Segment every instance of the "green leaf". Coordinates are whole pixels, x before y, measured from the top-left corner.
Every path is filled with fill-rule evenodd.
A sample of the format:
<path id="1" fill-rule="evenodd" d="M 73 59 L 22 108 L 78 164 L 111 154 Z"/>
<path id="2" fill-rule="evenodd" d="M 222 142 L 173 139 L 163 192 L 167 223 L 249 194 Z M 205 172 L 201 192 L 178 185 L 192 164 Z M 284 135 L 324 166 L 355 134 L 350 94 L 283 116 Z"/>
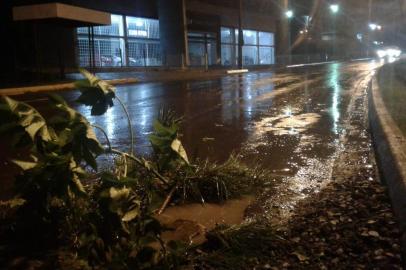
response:
<path id="1" fill-rule="evenodd" d="M 26 131 L 32 140 L 34 140 L 36 135 L 37 135 L 38 131 L 42 129 L 46 124 L 44 122 L 40 121 L 39 121 L 37 122 L 36 122 L 29 124 L 30 125 L 26 127 Z M 46 131 L 45 133 L 41 133 L 42 136 L 47 138 L 47 140 L 50 139 Z"/>
<path id="2" fill-rule="evenodd" d="M 39 164 L 37 159 L 35 158 L 34 157 L 34 161 L 26 161 L 16 160 L 12 160 L 10 161 L 19 167 L 23 170 L 25 171 L 30 170 L 34 168 Z"/>
<path id="3" fill-rule="evenodd" d="M 96 157 L 105 151 L 97 138 L 93 128 L 86 118 L 76 111 L 68 106 L 63 100 L 56 96 L 52 96 L 52 100 L 57 109 L 64 114 L 64 117 L 59 115 L 55 116 L 50 122 L 54 124 L 58 125 L 59 129 L 64 128 L 59 131 L 59 137 L 58 144 L 66 149 L 63 150 L 69 150 L 73 152 L 76 160 L 79 164 L 83 160 L 96 171 L 97 169 Z M 63 118 L 67 119 L 64 123 Z"/>
<path id="4" fill-rule="evenodd" d="M 15 198 L 10 200 L 4 201 L 0 201 L 0 207 L 6 207 L 4 206 L 11 208 L 15 208 L 24 205 L 26 202 L 27 201 L 21 198 Z"/>
<path id="5" fill-rule="evenodd" d="M 8 97 L 4 97 L 4 100 L 8 106 L 9 110 L 14 113 L 16 110 L 19 104 L 19 102 Z"/>
<path id="6" fill-rule="evenodd" d="M 175 131 L 171 129 L 170 128 L 165 126 L 157 120 L 155 120 L 153 126 L 155 133 L 159 134 L 161 136 L 168 136 L 170 137 L 176 135 L 176 129 Z"/>
<path id="7" fill-rule="evenodd" d="M 188 157 L 186 152 L 180 140 L 176 139 L 172 142 L 171 146 L 172 150 L 176 152 L 187 164 L 189 164 Z"/>
<path id="8" fill-rule="evenodd" d="M 73 183 L 74 183 L 76 188 L 82 193 L 86 193 L 85 189 L 81 181 L 77 175 L 75 173 L 72 179 Z"/>
<path id="9" fill-rule="evenodd" d="M 98 101 L 99 102 L 95 102 L 90 106 L 92 106 L 91 113 L 91 115 L 95 116 L 99 116 L 102 115 L 108 110 L 109 106 L 106 102 Z"/>
<path id="10" fill-rule="evenodd" d="M 129 186 L 133 186 L 139 184 L 139 180 L 126 177 L 125 177 L 118 179 L 117 180 L 117 176 L 113 174 L 108 172 L 105 172 L 101 174 L 101 177 L 102 181 L 103 181 L 116 186 L 125 186 L 125 185 Z"/>
<path id="11" fill-rule="evenodd" d="M 14 100 L 8 97 L 1 97 L 0 102 L 3 109 L 1 110 L 2 118 L 3 123 L 2 123 L 0 128 L 1 132 L 11 131 L 19 127 L 23 128 L 26 134 L 31 138 L 33 143 L 37 138 L 47 142 L 51 141 L 53 139 L 48 129 L 47 123 L 40 113 L 28 104 Z M 24 137 L 20 134 L 15 134 L 15 137 L 20 138 L 14 143 L 19 144 Z"/>
<path id="12" fill-rule="evenodd" d="M 129 189 L 124 187 L 125 188 L 119 188 L 111 187 L 109 191 L 110 197 L 111 199 L 116 201 L 124 199 L 127 199 L 129 197 L 130 191 Z"/>
<path id="13" fill-rule="evenodd" d="M 95 101 L 99 100 L 103 98 L 103 93 L 97 90 L 99 89 L 96 88 L 87 88 L 85 92 L 82 88 L 82 94 L 76 101 L 87 106 L 92 106 L 95 102 Z"/>
<path id="14" fill-rule="evenodd" d="M 83 148 L 85 149 L 82 149 L 83 158 L 89 166 L 91 166 L 96 172 L 98 167 L 96 160 L 92 153 L 90 152 L 88 148 Z"/>
<path id="15" fill-rule="evenodd" d="M 140 209 L 136 208 L 134 209 L 133 209 L 129 211 L 123 216 L 122 221 L 125 222 L 129 222 L 135 219 L 139 214 L 139 210 Z"/>
<path id="16" fill-rule="evenodd" d="M 156 148 L 162 148 L 169 147 L 169 144 L 173 141 L 169 138 L 163 138 L 153 134 L 152 134 L 148 136 L 152 146 Z"/>
<path id="17" fill-rule="evenodd" d="M 92 107 L 91 112 L 92 115 L 101 115 L 105 113 L 108 109 L 108 108 L 113 106 L 113 100 L 115 97 L 115 88 L 111 85 L 104 81 L 88 71 L 84 69 L 79 70 L 82 74 L 87 80 L 87 82 L 82 80 L 76 82 L 75 85 L 81 92 L 81 96 L 77 100 L 77 102 Z"/>

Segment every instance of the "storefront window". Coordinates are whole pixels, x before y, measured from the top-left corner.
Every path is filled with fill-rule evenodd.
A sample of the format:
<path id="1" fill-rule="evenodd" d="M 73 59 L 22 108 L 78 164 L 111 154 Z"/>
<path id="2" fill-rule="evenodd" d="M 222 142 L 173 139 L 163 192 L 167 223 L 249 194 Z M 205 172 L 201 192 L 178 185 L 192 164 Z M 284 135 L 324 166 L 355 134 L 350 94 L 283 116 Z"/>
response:
<path id="1" fill-rule="evenodd" d="M 252 65 L 257 65 L 258 63 L 258 50 L 257 46 L 243 46 L 243 65 L 249 66 Z"/>
<path id="2" fill-rule="evenodd" d="M 243 30 L 244 44 L 245 45 L 257 45 L 257 31 L 247 30 Z"/>
<path id="3" fill-rule="evenodd" d="M 217 64 L 217 39 L 215 33 L 197 32 L 189 32 L 188 35 L 189 59 L 191 66 L 202 66 L 206 65 L 206 54 L 207 56 L 207 65 L 213 65 Z"/>
<path id="4" fill-rule="evenodd" d="M 136 17 L 126 17 L 127 25 L 127 32 L 129 37 L 143 38 L 154 39 L 159 39 L 159 24 L 158 20 L 140 18 Z"/>
<path id="5" fill-rule="evenodd" d="M 208 59 L 208 65 L 213 65 L 217 64 L 217 45 L 216 41 L 208 41 L 207 45 Z"/>
<path id="6" fill-rule="evenodd" d="M 162 64 L 161 58 L 160 45 L 159 43 L 147 43 L 141 42 L 134 40 L 128 40 L 128 54 L 129 58 L 128 63 L 129 66 L 158 66 Z"/>
<path id="7" fill-rule="evenodd" d="M 274 34 L 269 32 L 263 32 L 244 29 L 243 31 L 244 45 L 242 49 L 243 56 L 242 63 L 247 66 L 254 65 L 267 65 L 274 64 Z M 222 65 L 238 65 L 238 29 L 222 27 L 221 30 L 221 54 L 222 58 L 221 61 Z"/>
<path id="8" fill-rule="evenodd" d="M 274 64 L 274 48 L 272 47 L 260 47 L 259 49 L 259 53 L 260 65 L 267 65 Z"/>
<path id="9" fill-rule="evenodd" d="M 222 45 L 221 48 L 221 59 L 222 65 L 226 66 L 230 66 L 233 64 L 234 54 L 234 50 L 233 52 L 234 45 Z"/>
<path id="10" fill-rule="evenodd" d="M 259 41 L 259 45 L 272 46 L 274 45 L 274 42 L 273 33 L 264 32 L 260 32 L 258 33 Z"/>
<path id="11" fill-rule="evenodd" d="M 92 65 L 91 61 L 94 61 L 95 67 L 118 67 L 125 66 L 125 50 L 124 39 L 122 38 L 99 37 L 95 37 L 94 42 L 94 48 L 92 49 L 90 48 L 88 38 L 86 37 L 78 37 L 79 59 L 79 65 L 83 67 L 90 66 Z M 90 50 L 93 50 L 93 54 L 94 60 L 91 59 L 90 54 Z"/>
<path id="12" fill-rule="evenodd" d="M 109 26 L 103 26 L 95 27 L 94 30 L 94 34 L 97 35 L 101 35 L 118 36 L 122 36 L 124 35 L 123 16 L 117 15 L 111 15 L 111 25 Z"/>
<path id="13" fill-rule="evenodd" d="M 111 15 L 112 24 L 108 26 L 93 27 L 94 37 L 94 46 L 89 46 L 89 38 L 88 36 L 89 28 L 77 28 L 78 40 L 78 61 L 80 66 L 92 66 L 93 64 L 98 67 L 142 66 L 158 66 L 162 64 L 159 37 L 159 24 L 158 20 L 130 17 L 125 18 L 127 25 L 124 25 L 124 17 L 120 15 Z"/>
<path id="14" fill-rule="evenodd" d="M 234 37 L 232 32 L 233 30 L 234 29 L 222 27 L 221 30 L 221 39 L 222 43 L 226 43 L 230 44 L 234 43 Z"/>
<path id="15" fill-rule="evenodd" d="M 189 42 L 189 57 L 190 65 L 195 66 L 201 66 L 205 64 L 205 45 L 206 44 L 202 43 Z"/>

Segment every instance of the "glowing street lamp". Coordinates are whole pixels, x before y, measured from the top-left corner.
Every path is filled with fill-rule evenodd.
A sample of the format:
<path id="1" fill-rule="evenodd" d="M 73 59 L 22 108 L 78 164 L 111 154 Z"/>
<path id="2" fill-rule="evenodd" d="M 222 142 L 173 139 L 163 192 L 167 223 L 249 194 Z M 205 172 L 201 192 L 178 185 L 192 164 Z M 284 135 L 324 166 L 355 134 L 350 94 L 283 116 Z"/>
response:
<path id="1" fill-rule="evenodd" d="M 382 28 L 382 26 L 375 23 L 371 23 L 370 22 L 369 27 L 372 31 L 378 30 L 381 30 Z"/>
<path id="2" fill-rule="evenodd" d="M 286 10 L 285 15 L 288 20 L 288 36 L 288 55 L 289 57 L 288 60 L 290 64 L 292 62 L 291 55 L 291 24 L 291 20 L 294 16 L 294 14 L 293 10 Z"/>
<path id="3" fill-rule="evenodd" d="M 336 13 L 338 13 L 340 8 L 338 4 L 331 4 L 330 7 L 331 12 L 335 14 Z"/>

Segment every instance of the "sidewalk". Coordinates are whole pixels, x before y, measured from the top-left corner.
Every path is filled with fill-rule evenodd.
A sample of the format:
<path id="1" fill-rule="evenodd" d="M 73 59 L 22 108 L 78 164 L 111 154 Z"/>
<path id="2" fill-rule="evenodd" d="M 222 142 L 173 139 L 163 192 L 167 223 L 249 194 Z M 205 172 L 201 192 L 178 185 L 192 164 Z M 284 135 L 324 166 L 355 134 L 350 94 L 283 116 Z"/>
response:
<path id="1" fill-rule="evenodd" d="M 405 137 L 406 125 L 405 110 L 406 94 L 406 82 L 404 82 L 404 73 L 398 71 L 406 68 L 406 61 L 399 61 L 395 63 L 383 66 L 373 80 L 369 92 L 369 114 L 371 130 L 375 151 L 377 156 L 378 166 L 383 179 L 388 188 L 388 192 L 392 202 L 392 206 L 396 215 L 400 230 L 400 236 L 403 259 L 406 258 L 406 155 L 406 141 Z"/>
<path id="2" fill-rule="evenodd" d="M 234 76 L 239 74 L 227 74 L 227 69 L 214 69 L 209 71 L 201 70 L 164 70 L 156 71 L 158 70 L 144 71 L 127 71 L 105 72 L 96 72 L 97 76 L 113 85 L 119 85 L 139 83 L 158 82 L 180 81 L 187 80 L 195 80 L 210 79 L 225 76 Z M 75 87 L 73 82 L 84 78 L 80 73 L 71 73 L 66 76 L 66 80 L 58 82 L 44 83 L 44 84 L 13 87 L 4 88 L 0 88 L 0 95 L 19 95 L 31 92 L 39 92 L 62 91 L 73 90 Z M 258 69 L 253 69 L 252 72 L 261 71 L 272 71 L 276 68 L 271 68 Z"/>
<path id="3" fill-rule="evenodd" d="M 406 67 L 406 59 L 404 59 L 392 64 L 384 65 L 379 72 L 377 77 L 381 95 L 391 116 L 398 126 L 402 132 L 405 137 L 406 133 Z"/>

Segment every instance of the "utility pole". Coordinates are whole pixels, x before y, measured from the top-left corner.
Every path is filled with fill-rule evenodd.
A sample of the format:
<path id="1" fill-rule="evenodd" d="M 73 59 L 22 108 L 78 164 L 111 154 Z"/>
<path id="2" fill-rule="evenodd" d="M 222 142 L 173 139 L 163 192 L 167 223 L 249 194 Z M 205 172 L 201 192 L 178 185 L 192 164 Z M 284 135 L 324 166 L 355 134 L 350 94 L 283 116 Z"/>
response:
<path id="1" fill-rule="evenodd" d="M 184 48 L 182 60 L 182 69 L 183 69 L 187 68 L 190 64 L 189 54 L 188 41 L 187 17 L 186 8 L 187 10 L 186 1 L 184 0 L 182 0 L 182 12 L 183 30 Z"/>
<path id="2" fill-rule="evenodd" d="M 367 57 L 371 56 L 370 55 L 370 51 L 371 35 L 371 31 L 368 32 L 367 41 Z M 371 23 L 372 11 L 372 0 L 369 0 L 368 13 L 368 24 Z"/>
<path id="3" fill-rule="evenodd" d="M 238 66 L 241 70 L 243 67 L 243 61 L 242 50 L 244 41 L 243 34 L 242 24 L 243 10 L 243 0 L 239 0 L 239 15 L 238 20 L 239 18 L 238 24 L 239 28 L 238 33 Z"/>

